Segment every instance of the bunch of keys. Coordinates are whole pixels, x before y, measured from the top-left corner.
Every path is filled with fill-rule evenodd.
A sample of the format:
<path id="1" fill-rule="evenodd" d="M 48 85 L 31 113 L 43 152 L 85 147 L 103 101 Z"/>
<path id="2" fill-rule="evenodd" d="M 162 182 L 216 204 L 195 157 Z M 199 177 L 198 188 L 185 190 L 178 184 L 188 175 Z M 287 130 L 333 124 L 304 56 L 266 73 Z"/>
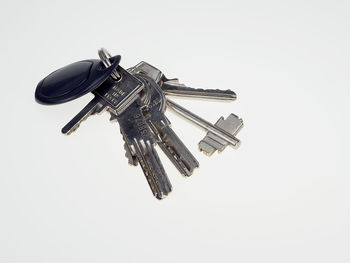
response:
<path id="1" fill-rule="evenodd" d="M 171 127 L 171 123 L 165 115 L 167 106 L 185 118 L 207 131 L 206 135 L 199 143 L 199 150 L 210 156 L 216 151 L 222 152 L 228 145 L 238 148 L 240 141 L 235 137 L 243 125 L 243 120 L 231 113 L 225 120 L 222 116 L 214 125 L 169 99 L 170 96 L 174 96 L 232 101 L 236 99 L 236 95 L 232 90 L 204 89 L 195 89 L 179 83 L 178 79 L 168 79 L 160 70 L 145 62 L 141 62 L 135 66 L 125 70 L 119 64 L 122 57 L 118 56 L 112 57 L 107 50 L 102 48 L 98 52 L 100 59 L 93 59 L 76 62 L 55 71 L 38 83 L 35 93 L 36 102 L 43 104 L 60 104 L 76 99 L 90 92 L 94 93 L 94 98 L 69 122 L 62 129 L 62 133 L 69 135 L 77 129 L 82 121 L 95 114 L 101 113 L 106 110 L 111 114 L 111 121 L 116 120 L 119 124 L 121 134 L 124 140 L 125 155 L 130 165 L 136 166 L 139 164 L 155 197 L 161 200 L 171 192 L 172 186 L 155 148 L 157 144 L 160 148 L 171 161 L 180 173 L 185 176 L 191 176 L 195 168 L 199 167 L 199 163 Z"/>

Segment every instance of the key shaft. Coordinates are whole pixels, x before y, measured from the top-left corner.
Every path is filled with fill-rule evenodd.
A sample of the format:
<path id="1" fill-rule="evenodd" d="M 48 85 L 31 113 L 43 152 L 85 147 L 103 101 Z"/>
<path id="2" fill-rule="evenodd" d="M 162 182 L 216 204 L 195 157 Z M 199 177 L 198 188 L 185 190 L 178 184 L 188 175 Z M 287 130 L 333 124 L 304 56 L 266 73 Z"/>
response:
<path id="1" fill-rule="evenodd" d="M 225 101 L 232 101 L 237 98 L 236 93 L 231 90 L 209 89 L 195 88 L 189 87 L 183 84 L 179 83 L 179 79 L 170 79 L 166 78 L 162 72 L 158 69 L 146 62 L 142 61 L 132 68 L 128 69 L 129 72 L 138 73 L 144 74 L 152 78 L 161 88 L 165 94 L 165 95 L 195 98 L 211 99 Z"/>
<path id="2" fill-rule="evenodd" d="M 137 98 L 128 108 L 128 110 L 117 116 L 111 112 L 111 120 L 117 119 L 120 129 L 132 157 L 132 158 L 136 158 L 141 167 L 149 185 L 154 195 L 157 199 L 162 199 L 168 195 L 171 191 L 172 187 L 167 175 L 156 151 L 154 147 L 155 143 L 155 140 L 152 134 L 145 118 L 143 115 L 141 107 L 142 107 L 141 99 Z"/>
<path id="3" fill-rule="evenodd" d="M 170 122 L 164 113 L 166 108 L 166 99 L 162 91 L 155 81 L 153 81 L 150 77 L 140 74 L 135 75 L 144 83 L 145 91 L 149 96 L 147 107 L 145 114 L 148 124 L 154 135 L 159 146 L 182 175 L 187 176 L 191 176 L 194 169 L 198 167 L 199 163 L 181 140 L 172 129 Z"/>
<path id="4" fill-rule="evenodd" d="M 164 82 L 162 86 L 161 87 L 164 92 L 166 95 L 175 96 L 195 98 L 211 99 L 222 100 L 232 101 L 236 99 L 237 98 L 236 93 L 231 90 L 208 89 L 194 88 L 189 87 L 183 84 L 179 84 L 177 80 L 170 80 L 165 82 Z"/>
<path id="5" fill-rule="evenodd" d="M 217 127 L 214 125 L 195 114 L 186 109 L 174 102 L 168 99 L 167 100 L 167 104 L 176 112 L 187 119 L 199 126 L 203 128 L 207 131 L 211 132 L 221 138 L 228 142 L 231 145 L 237 147 L 241 141 L 235 137 L 219 127 Z"/>
<path id="6" fill-rule="evenodd" d="M 182 141 L 171 128 L 170 126 L 164 126 L 159 133 L 162 138 L 162 141 L 157 143 L 159 146 L 182 175 L 187 176 L 191 176 L 195 168 L 199 168 L 199 163 L 197 160 L 187 148 Z"/>
<path id="7" fill-rule="evenodd" d="M 90 116 L 101 112 L 101 111 L 104 107 L 103 103 L 98 97 L 94 97 L 77 115 L 62 128 L 61 132 L 68 135 L 75 131 L 80 125 L 80 124 Z"/>

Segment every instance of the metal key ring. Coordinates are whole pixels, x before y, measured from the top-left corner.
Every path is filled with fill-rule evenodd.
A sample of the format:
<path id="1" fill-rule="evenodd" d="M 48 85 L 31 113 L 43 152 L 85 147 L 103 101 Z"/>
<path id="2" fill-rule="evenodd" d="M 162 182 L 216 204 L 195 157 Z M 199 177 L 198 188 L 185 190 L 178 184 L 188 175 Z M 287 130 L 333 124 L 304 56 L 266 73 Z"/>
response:
<path id="1" fill-rule="evenodd" d="M 102 48 L 98 50 L 98 54 L 102 62 L 106 68 L 110 67 L 112 64 L 110 60 L 111 56 L 112 57 L 108 51 L 104 48 Z M 116 69 L 111 73 L 111 77 L 117 81 L 119 81 L 121 79 L 121 75 L 118 73 Z"/>

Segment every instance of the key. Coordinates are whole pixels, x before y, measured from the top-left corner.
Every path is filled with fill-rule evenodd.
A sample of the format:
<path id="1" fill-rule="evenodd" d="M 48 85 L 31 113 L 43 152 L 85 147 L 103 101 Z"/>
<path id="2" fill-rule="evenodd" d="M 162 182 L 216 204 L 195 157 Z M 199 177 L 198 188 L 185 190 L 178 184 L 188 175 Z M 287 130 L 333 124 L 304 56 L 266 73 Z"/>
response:
<path id="1" fill-rule="evenodd" d="M 105 104 L 99 97 L 95 96 L 75 117 L 62 128 L 61 132 L 64 134 L 69 135 L 77 129 L 83 121 L 85 121 L 88 117 L 102 112 L 106 105 Z"/>
<path id="2" fill-rule="evenodd" d="M 133 76 L 120 66 L 117 67 L 118 75 L 118 79 L 115 79 L 117 75 L 113 76 L 108 79 L 92 92 L 95 96 L 71 121 L 62 128 L 62 133 L 66 134 L 70 134 L 77 129 L 82 121 L 86 119 L 90 116 L 96 113 L 100 113 L 105 110 L 117 115 L 121 114 L 137 97 L 139 92 L 143 89 L 143 83 Z"/>
<path id="3" fill-rule="evenodd" d="M 168 195 L 171 191 L 172 187 L 154 146 L 156 142 L 148 126 L 145 118 L 142 112 L 142 103 L 140 98 L 137 98 L 128 108 L 128 109 L 118 116 L 111 112 L 111 120 L 117 120 L 119 124 L 121 132 L 131 154 L 137 158 L 137 160 L 141 167 L 151 189 L 154 195 L 158 199 L 162 199 Z"/>
<path id="4" fill-rule="evenodd" d="M 186 97 L 197 98 L 209 99 L 226 100 L 231 101 L 236 99 L 237 98 L 236 94 L 232 90 L 206 89 L 197 89 L 189 87 L 183 84 L 180 84 L 178 80 L 176 79 L 171 79 L 173 80 L 168 80 L 164 81 L 161 87 L 164 92 L 166 95 Z"/>
<path id="5" fill-rule="evenodd" d="M 149 94 L 149 101 L 147 109 L 144 113 L 150 128 L 153 132 L 158 144 L 163 151 L 182 175 L 186 176 L 190 176 L 195 168 L 199 167 L 199 163 L 196 159 L 176 134 L 171 128 L 171 124 L 167 117 L 164 114 L 166 106 L 166 99 L 162 91 L 159 87 L 150 77 L 140 74 L 134 75 L 143 82 L 145 87 L 145 92 Z"/>
<path id="6" fill-rule="evenodd" d="M 211 132 L 208 132 L 204 139 L 200 141 L 199 146 L 200 151 L 201 151 L 209 156 L 211 156 L 217 149 L 220 153 L 221 152 L 225 149 L 228 144 L 227 141 L 224 140 Z M 227 132 L 235 136 L 236 136 L 243 126 L 243 120 L 241 119 L 237 116 L 233 114 L 230 114 L 225 120 L 222 116 L 215 124 L 215 126 L 221 128 Z"/>
<path id="7" fill-rule="evenodd" d="M 240 142 L 237 138 L 223 129 L 210 123 L 202 118 L 186 109 L 172 101 L 168 99 L 167 98 L 167 103 L 175 112 L 194 123 L 197 125 L 214 134 L 229 144 L 235 147 L 239 146 Z"/>
<path id="8" fill-rule="evenodd" d="M 224 100 L 231 101 L 237 98 L 236 94 L 231 90 L 208 89 L 192 88 L 187 86 L 183 84 L 180 84 L 178 79 L 170 79 L 166 78 L 164 74 L 158 69 L 146 62 L 142 61 L 134 67 L 130 69 L 135 72 L 136 71 L 143 73 L 152 78 L 161 88 L 166 95 L 186 97 L 211 99 Z"/>

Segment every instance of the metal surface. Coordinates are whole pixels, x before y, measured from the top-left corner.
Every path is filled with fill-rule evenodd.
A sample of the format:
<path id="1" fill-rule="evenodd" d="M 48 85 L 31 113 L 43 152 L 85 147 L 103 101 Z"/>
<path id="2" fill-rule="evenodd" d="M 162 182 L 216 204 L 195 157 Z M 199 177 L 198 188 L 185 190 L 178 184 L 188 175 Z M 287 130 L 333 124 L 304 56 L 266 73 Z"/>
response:
<path id="1" fill-rule="evenodd" d="M 200 151 L 210 156 L 211 155 L 217 150 L 220 152 L 224 150 L 228 144 L 227 141 L 224 140 L 211 132 L 208 132 L 204 139 L 200 141 L 199 146 Z M 237 116 L 233 114 L 230 114 L 225 120 L 222 116 L 215 124 L 215 126 L 220 128 L 233 135 L 236 136 L 240 130 L 243 126 L 243 120 L 241 119 Z"/>
<path id="2" fill-rule="evenodd" d="M 178 80 L 168 80 L 168 81 L 163 82 L 162 89 L 166 95 L 185 97 L 196 98 L 214 99 L 221 100 L 233 101 L 237 98 L 236 93 L 231 90 L 207 89 L 191 88 L 179 83 Z"/>
<path id="3" fill-rule="evenodd" d="M 111 56 L 112 57 L 108 51 L 104 48 L 102 48 L 98 50 L 98 54 L 102 62 L 106 68 L 110 67 L 112 64 L 110 60 Z M 110 76 L 115 80 L 118 81 L 121 79 L 121 75 L 118 73 L 117 69 L 114 69 L 111 74 Z"/>
<path id="4" fill-rule="evenodd" d="M 165 115 L 166 101 L 164 94 L 157 84 L 149 77 L 141 74 L 137 74 L 136 77 L 138 77 L 144 84 L 146 92 L 150 94 L 150 102 L 144 112 L 148 125 L 153 132 L 158 144 L 163 151 L 182 175 L 187 176 L 192 175 L 194 169 L 198 167 L 199 163 L 185 145 L 171 128 L 171 123 Z"/>
<path id="5" fill-rule="evenodd" d="M 105 82 L 97 89 L 93 91 L 93 95 L 94 94 L 98 96 L 107 103 L 108 110 L 112 112 L 117 115 L 121 114 L 137 97 L 139 92 L 144 88 L 143 83 L 131 74 L 126 71 L 126 70 L 119 66 L 119 71 L 121 79 L 117 82 L 112 79 L 109 79 Z"/>
<path id="6" fill-rule="evenodd" d="M 187 119 L 199 126 L 210 132 L 211 132 L 216 135 L 220 138 L 224 140 L 229 144 L 233 146 L 238 147 L 240 143 L 240 141 L 235 137 L 219 127 L 217 127 L 214 125 L 203 119 L 202 118 L 186 109 L 172 101 L 168 99 L 167 104 L 176 112 Z"/>
<path id="7" fill-rule="evenodd" d="M 105 104 L 101 103 L 100 98 L 96 97 L 90 101 L 75 117 L 62 128 L 61 132 L 68 135 L 70 134 L 79 128 L 80 124 L 88 118 L 88 117 L 98 113 L 101 113 L 104 108 L 105 108 Z"/>
<path id="8" fill-rule="evenodd" d="M 168 195 L 171 191 L 172 187 L 154 146 L 156 142 L 144 116 L 142 110 L 142 103 L 140 97 L 129 106 L 128 110 L 123 112 L 119 117 L 111 112 L 111 120 L 117 119 L 121 132 L 128 147 L 131 155 L 136 157 L 138 161 L 154 195 L 158 199 L 162 199 Z"/>
<path id="9" fill-rule="evenodd" d="M 146 62 L 142 61 L 132 68 L 128 69 L 129 72 L 140 73 L 145 74 L 153 79 L 161 88 L 166 95 L 178 96 L 183 97 L 200 98 L 211 99 L 232 101 L 236 99 L 237 95 L 233 91 L 228 89 L 226 90 L 212 89 L 192 88 L 180 83 L 178 79 L 170 79 L 166 78 L 164 74 L 158 69 L 152 65 Z"/>

